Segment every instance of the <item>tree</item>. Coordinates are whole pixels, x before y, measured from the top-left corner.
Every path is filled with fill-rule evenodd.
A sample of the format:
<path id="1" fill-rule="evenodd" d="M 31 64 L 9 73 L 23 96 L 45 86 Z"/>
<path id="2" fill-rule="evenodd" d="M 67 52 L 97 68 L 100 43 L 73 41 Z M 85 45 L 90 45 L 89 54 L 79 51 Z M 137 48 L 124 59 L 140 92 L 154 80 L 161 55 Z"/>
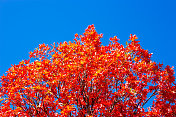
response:
<path id="1" fill-rule="evenodd" d="M 117 36 L 110 38 L 110 43 L 106 46 L 101 45 L 100 39 L 101 39 L 103 35 L 96 32 L 94 25 L 90 25 L 82 35 L 75 34 L 74 42 L 65 42 L 51 45 L 41 44 L 32 52 L 30 52 L 30 59 L 21 61 L 18 65 L 13 65 L 7 72 L 7 74 L 1 77 L 0 97 L 1 95 L 0 104 L 0 116 L 28 116 L 26 117 L 38 116 L 50 117 L 57 116 L 126 116 L 176 116 L 176 88 L 173 68 L 156 63 L 151 60 L 151 53 L 141 47 L 135 35 L 131 35 L 129 40 L 126 44 L 126 46 L 121 45 L 118 41 Z M 146 104 L 150 101 L 152 104 Z M 153 103 L 151 101 L 154 97 Z"/>

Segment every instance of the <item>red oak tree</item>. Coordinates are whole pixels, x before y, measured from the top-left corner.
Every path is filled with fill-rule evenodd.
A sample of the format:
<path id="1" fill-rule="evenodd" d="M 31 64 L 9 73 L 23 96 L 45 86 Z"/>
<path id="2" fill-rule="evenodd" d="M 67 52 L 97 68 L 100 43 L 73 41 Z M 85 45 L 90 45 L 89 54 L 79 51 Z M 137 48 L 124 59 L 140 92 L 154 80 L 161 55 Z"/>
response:
<path id="1" fill-rule="evenodd" d="M 111 42 L 106 46 L 101 45 L 100 39 L 102 38 L 102 34 L 98 34 L 95 29 L 94 25 L 90 25 L 81 36 L 77 34 L 75 36 L 74 42 L 66 42 L 50 45 L 41 44 L 32 52 L 30 52 L 30 59 L 22 61 L 17 65 L 13 65 L 7 72 L 7 74 L 1 77 L 0 90 L 0 116 L 22 116 L 31 117 L 35 116 L 37 117 L 44 116 L 42 117 L 67 116 L 90 116 L 159 116 L 176 116 L 176 89 L 174 71 L 170 66 L 163 66 L 163 64 L 157 64 L 151 60 L 151 53 L 141 47 L 135 35 L 131 35 L 129 40 L 125 47 L 118 42 L 119 39 L 116 36 L 110 39 Z M 150 100 L 150 104 L 146 104 L 149 102 Z"/>

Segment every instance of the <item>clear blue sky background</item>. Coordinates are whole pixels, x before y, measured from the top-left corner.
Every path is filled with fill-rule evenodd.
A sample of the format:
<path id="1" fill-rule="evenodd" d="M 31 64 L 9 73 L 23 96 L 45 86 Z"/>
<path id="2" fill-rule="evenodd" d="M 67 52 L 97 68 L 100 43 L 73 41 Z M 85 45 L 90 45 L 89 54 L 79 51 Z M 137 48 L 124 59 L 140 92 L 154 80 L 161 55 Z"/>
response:
<path id="1" fill-rule="evenodd" d="M 148 50 L 153 53 L 153 60 L 158 62 L 162 62 L 166 65 L 175 66 L 176 64 L 175 57 L 176 59 L 176 49 L 175 45 L 176 41 L 176 0 L 0 0 L 0 76 L 8 70 L 11 66 L 11 64 L 18 64 L 21 60 L 28 59 L 29 52 L 34 50 L 38 45 L 42 43 L 51 44 L 55 42 L 72 41 L 75 33 L 82 34 L 89 24 L 94 24 L 98 33 L 104 33 L 104 38 L 102 39 L 103 45 L 107 45 L 109 42 L 109 38 L 117 35 L 121 39 L 119 43 L 125 44 L 130 34 L 136 34 L 141 42 L 142 47 Z"/>

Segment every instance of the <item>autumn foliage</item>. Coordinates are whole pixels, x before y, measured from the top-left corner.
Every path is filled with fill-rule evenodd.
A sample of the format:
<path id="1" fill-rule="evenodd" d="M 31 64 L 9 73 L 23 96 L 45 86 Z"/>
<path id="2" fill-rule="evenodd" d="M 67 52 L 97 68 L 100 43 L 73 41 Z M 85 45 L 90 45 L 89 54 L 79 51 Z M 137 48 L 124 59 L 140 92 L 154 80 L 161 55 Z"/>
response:
<path id="1" fill-rule="evenodd" d="M 0 90 L 0 116 L 4 117 L 13 116 L 11 117 L 19 116 L 34 117 L 75 116 L 85 117 L 112 116 L 165 116 L 169 117 L 176 116 L 176 89 L 174 71 L 170 66 L 165 66 L 162 64 L 157 64 L 151 60 L 151 53 L 141 47 L 135 35 L 130 35 L 129 40 L 125 46 L 121 45 L 118 41 L 117 36 L 110 38 L 110 43 L 106 46 L 101 45 L 101 39 L 103 35 L 96 32 L 94 25 L 90 25 L 82 35 L 76 34 L 73 42 L 66 42 L 54 44 L 50 46 L 45 44 L 41 44 L 32 52 L 30 52 L 30 59 L 21 61 L 18 65 L 13 65 L 7 72 L 7 74 L 1 77 Z"/>

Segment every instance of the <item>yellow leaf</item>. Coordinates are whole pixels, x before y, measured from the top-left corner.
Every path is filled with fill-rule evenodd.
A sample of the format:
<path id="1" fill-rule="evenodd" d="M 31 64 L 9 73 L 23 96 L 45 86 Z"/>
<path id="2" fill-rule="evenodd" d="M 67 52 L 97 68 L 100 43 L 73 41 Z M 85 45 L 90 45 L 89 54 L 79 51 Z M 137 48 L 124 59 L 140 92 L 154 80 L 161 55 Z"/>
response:
<path id="1" fill-rule="evenodd" d="M 40 62 L 36 62 L 36 65 L 40 66 L 42 64 Z"/>
<path id="2" fill-rule="evenodd" d="M 4 99 L 2 98 L 0 100 L 1 101 Z"/>

